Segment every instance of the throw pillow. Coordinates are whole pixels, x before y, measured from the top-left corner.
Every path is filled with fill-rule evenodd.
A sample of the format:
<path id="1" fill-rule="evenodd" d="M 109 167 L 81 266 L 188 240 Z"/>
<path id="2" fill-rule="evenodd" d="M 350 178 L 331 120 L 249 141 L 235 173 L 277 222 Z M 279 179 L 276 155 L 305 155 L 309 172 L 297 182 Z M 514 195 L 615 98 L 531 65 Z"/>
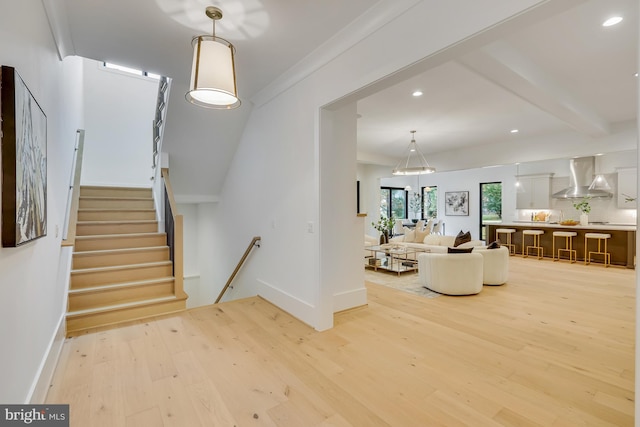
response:
<path id="1" fill-rule="evenodd" d="M 419 243 L 423 243 L 426 236 L 429 235 L 429 231 L 427 230 L 420 230 L 416 229 L 415 232 L 415 237 L 414 242 Z"/>
<path id="2" fill-rule="evenodd" d="M 403 227 L 404 233 L 404 242 L 414 242 L 415 238 L 415 230 L 413 230 L 407 227 Z"/>
<path id="3" fill-rule="evenodd" d="M 456 237 L 453 246 L 456 247 L 463 243 L 470 242 L 471 240 L 471 236 L 469 230 L 465 233 L 461 230 Z"/>
<path id="4" fill-rule="evenodd" d="M 429 245 L 440 245 L 440 241 L 442 236 L 438 235 L 430 234 L 424 238 L 423 243 Z"/>
<path id="5" fill-rule="evenodd" d="M 448 249 L 447 253 L 455 254 L 458 253 L 470 253 L 473 251 L 473 247 L 467 248 L 448 247 Z"/>
<path id="6" fill-rule="evenodd" d="M 490 243 L 487 247 L 487 249 L 495 249 L 500 248 L 500 244 L 499 240 L 497 240 L 495 241 Z"/>

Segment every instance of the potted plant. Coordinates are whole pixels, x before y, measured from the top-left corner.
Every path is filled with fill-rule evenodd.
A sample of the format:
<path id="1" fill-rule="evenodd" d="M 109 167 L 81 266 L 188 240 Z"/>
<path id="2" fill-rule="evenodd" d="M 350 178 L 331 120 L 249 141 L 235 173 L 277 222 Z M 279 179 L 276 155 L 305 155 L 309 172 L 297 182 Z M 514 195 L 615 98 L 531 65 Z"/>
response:
<path id="1" fill-rule="evenodd" d="M 395 220 L 392 216 L 388 218 L 383 216 L 381 216 L 377 223 L 372 222 L 372 226 L 381 233 L 380 238 L 380 244 L 384 244 L 388 243 L 390 235 L 392 235 L 393 230 L 395 222 Z"/>
<path id="2" fill-rule="evenodd" d="M 580 212 L 580 224 L 584 226 L 588 225 L 588 215 L 591 211 L 591 207 L 589 201 L 592 198 L 589 196 L 585 196 L 578 202 L 573 202 L 573 207 Z"/>

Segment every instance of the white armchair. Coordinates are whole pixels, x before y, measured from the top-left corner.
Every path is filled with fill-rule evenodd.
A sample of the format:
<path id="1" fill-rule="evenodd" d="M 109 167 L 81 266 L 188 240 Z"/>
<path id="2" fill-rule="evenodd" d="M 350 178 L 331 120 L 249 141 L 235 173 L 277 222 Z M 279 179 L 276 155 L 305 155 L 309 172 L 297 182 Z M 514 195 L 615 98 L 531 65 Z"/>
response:
<path id="1" fill-rule="evenodd" d="M 418 262 L 419 280 L 422 285 L 434 291 L 448 295 L 468 295 L 477 294 L 482 290 L 483 284 L 483 256 L 478 253 L 459 253 L 455 254 L 445 253 L 423 253 L 418 255 Z"/>
<path id="2" fill-rule="evenodd" d="M 481 254 L 483 258 L 483 285 L 502 285 L 507 282 L 508 278 L 509 254 L 509 249 L 505 246 L 501 246 L 498 248 L 492 249 L 488 249 L 485 247 L 475 247 L 472 252 Z"/>

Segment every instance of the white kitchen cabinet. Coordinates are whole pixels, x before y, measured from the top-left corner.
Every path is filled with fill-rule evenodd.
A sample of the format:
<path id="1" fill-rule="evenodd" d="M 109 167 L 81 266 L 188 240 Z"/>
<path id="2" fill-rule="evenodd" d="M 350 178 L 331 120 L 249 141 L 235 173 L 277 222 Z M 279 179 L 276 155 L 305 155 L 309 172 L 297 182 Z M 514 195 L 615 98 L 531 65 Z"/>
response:
<path id="1" fill-rule="evenodd" d="M 636 200 L 637 196 L 637 168 L 620 168 L 617 172 L 618 176 L 617 195 L 617 207 L 620 208 L 626 209 L 636 208 L 637 204 Z"/>
<path id="2" fill-rule="evenodd" d="M 521 175 L 517 177 L 523 188 L 522 192 L 517 193 L 516 204 L 517 209 L 550 209 L 550 194 L 551 174 L 545 174 L 543 175 Z"/>

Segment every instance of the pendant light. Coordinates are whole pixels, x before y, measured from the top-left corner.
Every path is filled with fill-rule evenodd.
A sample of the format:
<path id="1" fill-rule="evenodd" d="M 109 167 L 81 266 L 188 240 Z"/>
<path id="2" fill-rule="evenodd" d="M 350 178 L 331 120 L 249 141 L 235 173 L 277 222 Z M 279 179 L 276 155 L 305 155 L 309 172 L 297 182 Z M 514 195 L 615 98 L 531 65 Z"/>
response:
<path id="1" fill-rule="evenodd" d="M 406 159 L 403 163 L 401 160 L 393 170 L 392 175 L 418 175 L 431 173 L 435 173 L 435 168 L 430 167 L 415 141 L 415 130 L 411 130 L 412 137 L 411 141 L 408 145 Z"/>
<path id="2" fill-rule="evenodd" d="M 234 61 L 235 47 L 228 41 L 215 35 L 215 21 L 222 19 L 222 11 L 218 8 L 209 5 L 206 9 L 206 14 L 213 22 L 213 30 L 212 35 L 205 35 L 197 36 L 192 39 L 193 53 L 193 58 L 191 78 L 189 89 L 185 96 L 188 101 L 199 106 L 216 109 L 230 109 L 237 108 L 241 103 L 237 96 L 235 69 Z"/>

